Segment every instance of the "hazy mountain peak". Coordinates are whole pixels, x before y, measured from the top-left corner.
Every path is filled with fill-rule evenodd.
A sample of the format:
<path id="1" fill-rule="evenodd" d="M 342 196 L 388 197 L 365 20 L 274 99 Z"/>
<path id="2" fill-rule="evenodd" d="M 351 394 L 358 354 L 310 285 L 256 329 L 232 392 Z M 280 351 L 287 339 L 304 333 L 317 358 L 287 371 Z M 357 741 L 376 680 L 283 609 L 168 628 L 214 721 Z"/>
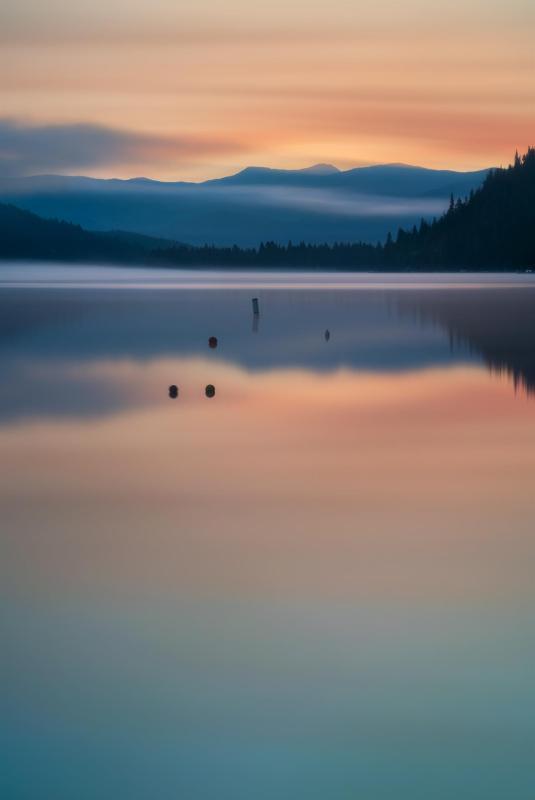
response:
<path id="1" fill-rule="evenodd" d="M 288 176 L 301 174 L 330 175 L 340 173 L 340 170 L 334 165 L 327 163 L 319 163 L 311 166 L 299 169 L 291 169 L 273 168 L 261 166 L 247 166 L 239 172 L 221 180 L 226 180 L 234 178 L 261 175 L 288 175 Z"/>
<path id="2" fill-rule="evenodd" d="M 331 164 L 327 163 L 319 163 L 309 167 L 299 170 L 300 172 L 317 174 L 320 175 L 325 175 L 339 173 L 340 171 L 337 167 Z"/>

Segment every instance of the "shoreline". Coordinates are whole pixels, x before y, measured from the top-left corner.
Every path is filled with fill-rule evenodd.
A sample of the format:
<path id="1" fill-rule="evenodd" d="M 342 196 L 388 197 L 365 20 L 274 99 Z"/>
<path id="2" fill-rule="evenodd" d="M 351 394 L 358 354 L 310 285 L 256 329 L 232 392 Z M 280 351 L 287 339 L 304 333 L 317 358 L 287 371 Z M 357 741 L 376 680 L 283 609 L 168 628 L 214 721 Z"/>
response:
<path id="1" fill-rule="evenodd" d="M 139 265 L 135 266 L 35 261 L 0 261 L 0 288 L 83 288 L 180 289 L 329 289 L 337 290 L 382 289 L 498 288 L 535 287 L 535 273 L 524 271 L 470 271 L 466 270 L 397 272 L 357 271 L 269 269 L 187 268 L 159 268 Z"/>

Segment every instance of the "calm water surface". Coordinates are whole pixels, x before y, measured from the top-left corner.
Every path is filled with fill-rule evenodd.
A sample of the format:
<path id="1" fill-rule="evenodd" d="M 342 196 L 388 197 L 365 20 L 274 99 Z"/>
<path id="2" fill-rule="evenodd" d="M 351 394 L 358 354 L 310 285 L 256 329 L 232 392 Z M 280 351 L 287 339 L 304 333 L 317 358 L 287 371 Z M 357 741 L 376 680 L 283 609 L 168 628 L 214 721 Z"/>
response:
<path id="1" fill-rule="evenodd" d="M 0 795 L 11 800 L 176 800 L 354 800 L 520 800 L 535 797 L 535 507 L 535 280 L 528 276 L 391 277 L 211 275 L 6 267 L 0 271 L 0 440 L 1 742 Z M 259 297 L 260 316 L 252 315 L 251 297 Z"/>

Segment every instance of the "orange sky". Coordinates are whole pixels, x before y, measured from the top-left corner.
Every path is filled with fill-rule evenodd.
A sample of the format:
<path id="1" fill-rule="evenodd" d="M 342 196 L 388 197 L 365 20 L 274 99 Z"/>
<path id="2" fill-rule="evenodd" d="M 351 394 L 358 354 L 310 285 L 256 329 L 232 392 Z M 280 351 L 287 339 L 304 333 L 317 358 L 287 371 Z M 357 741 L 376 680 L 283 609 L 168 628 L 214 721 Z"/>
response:
<path id="1" fill-rule="evenodd" d="M 128 177 L 139 173 L 167 179 L 198 179 L 226 174 L 249 164 L 295 168 L 326 160 L 344 168 L 365 163 L 400 161 L 438 167 L 469 169 L 509 163 L 516 147 L 522 151 L 535 142 L 535 59 L 533 53 L 535 6 L 530 0 L 449 2 L 410 0 L 404 3 L 347 0 L 253 3 L 242 0 L 198 0 L 194 5 L 174 0 L 97 0 L 91 4 L 61 0 L 4 0 L 0 13 L 0 118 L 26 126 L 89 124 L 141 137 L 111 162 L 103 156 L 89 165 L 66 159 L 63 171 Z M 48 171 L 44 155 L 40 170 Z"/>

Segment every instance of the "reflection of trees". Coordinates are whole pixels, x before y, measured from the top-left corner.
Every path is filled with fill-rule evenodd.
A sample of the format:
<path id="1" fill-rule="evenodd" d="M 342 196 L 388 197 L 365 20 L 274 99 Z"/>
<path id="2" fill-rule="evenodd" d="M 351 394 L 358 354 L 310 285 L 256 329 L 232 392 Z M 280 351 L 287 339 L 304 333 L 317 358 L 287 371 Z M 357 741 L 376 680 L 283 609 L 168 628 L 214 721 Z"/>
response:
<path id="1" fill-rule="evenodd" d="M 398 306 L 402 312 L 414 313 L 425 323 L 434 323 L 448 330 L 452 349 L 462 346 L 481 357 L 490 370 L 508 374 L 516 386 L 521 385 L 528 394 L 535 393 L 535 289 L 528 287 L 516 288 L 412 291 L 398 294 Z"/>

